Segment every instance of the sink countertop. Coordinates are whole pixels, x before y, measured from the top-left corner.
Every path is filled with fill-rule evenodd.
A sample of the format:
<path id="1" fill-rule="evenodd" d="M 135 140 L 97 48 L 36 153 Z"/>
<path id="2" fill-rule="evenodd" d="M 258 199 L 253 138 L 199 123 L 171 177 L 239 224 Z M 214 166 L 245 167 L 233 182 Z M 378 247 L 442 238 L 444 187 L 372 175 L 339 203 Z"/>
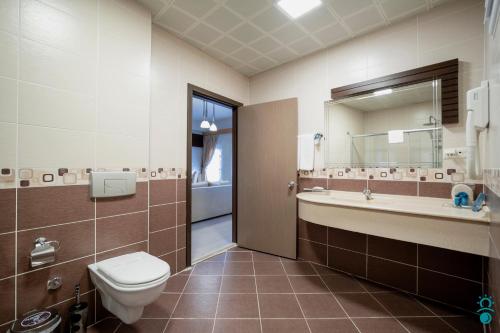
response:
<path id="1" fill-rule="evenodd" d="M 340 206 L 375 210 L 409 214 L 421 215 L 480 222 L 489 223 L 490 219 L 489 208 L 485 205 L 482 210 L 478 212 L 474 212 L 470 209 L 464 208 L 458 208 L 453 206 L 451 199 L 447 199 L 424 197 L 382 194 L 372 193 L 373 200 L 366 200 L 365 196 L 361 193 L 356 192 L 338 191 L 329 190 L 331 191 L 313 192 L 304 192 L 297 194 L 297 198 L 303 201 L 320 204 Z"/>

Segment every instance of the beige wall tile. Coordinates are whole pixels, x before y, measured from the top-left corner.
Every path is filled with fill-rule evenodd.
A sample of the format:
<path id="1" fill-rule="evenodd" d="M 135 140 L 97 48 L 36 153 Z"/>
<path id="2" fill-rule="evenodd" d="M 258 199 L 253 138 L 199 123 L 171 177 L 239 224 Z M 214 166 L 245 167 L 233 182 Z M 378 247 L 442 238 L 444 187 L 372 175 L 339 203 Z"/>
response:
<path id="1" fill-rule="evenodd" d="M 0 31 L 0 76 L 3 76 L 11 78 L 17 78 L 18 74 L 17 70 L 18 62 L 18 40 L 17 36 L 6 32 Z"/>
<path id="2" fill-rule="evenodd" d="M 18 34 L 19 22 L 19 0 L 4 0 L 0 2 L 0 30 L 14 34 Z"/>
<path id="3" fill-rule="evenodd" d="M 17 136 L 17 128 L 16 124 L 0 122 L 0 160 L 1 158 L 0 168 L 5 168 L 16 169 L 16 152 L 17 144 L 16 146 Z"/>
<path id="4" fill-rule="evenodd" d="M 15 123 L 17 120 L 17 81 L 15 80 L 4 78 L 0 78 L 0 121 L 6 122 L 10 122 Z"/>
<path id="5" fill-rule="evenodd" d="M 131 168 L 138 167 L 146 167 L 148 164 L 148 139 L 141 139 L 128 136 L 113 134 L 106 134 L 96 133 L 96 167 L 115 168 L 122 168 L 127 167 Z"/>

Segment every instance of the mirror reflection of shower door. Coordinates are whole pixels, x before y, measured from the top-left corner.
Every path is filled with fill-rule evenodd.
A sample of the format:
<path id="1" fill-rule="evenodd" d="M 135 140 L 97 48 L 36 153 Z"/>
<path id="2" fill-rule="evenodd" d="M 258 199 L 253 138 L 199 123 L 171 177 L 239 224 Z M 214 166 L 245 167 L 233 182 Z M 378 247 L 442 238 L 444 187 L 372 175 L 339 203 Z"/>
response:
<path id="1" fill-rule="evenodd" d="M 288 183 L 297 181 L 297 98 L 254 105 L 245 106 L 238 109 L 238 149 L 237 166 L 238 170 L 237 221 L 238 244 L 243 247 L 289 258 L 296 258 L 296 185 L 289 189 Z"/>

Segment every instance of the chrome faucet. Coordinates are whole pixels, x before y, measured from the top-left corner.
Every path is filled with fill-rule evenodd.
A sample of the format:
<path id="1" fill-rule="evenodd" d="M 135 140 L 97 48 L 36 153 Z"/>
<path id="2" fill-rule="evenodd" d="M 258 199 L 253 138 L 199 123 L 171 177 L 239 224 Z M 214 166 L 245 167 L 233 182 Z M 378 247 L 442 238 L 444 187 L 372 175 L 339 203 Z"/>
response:
<path id="1" fill-rule="evenodd" d="M 372 194 L 371 190 L 367 187 L 365 188 L 364 189 L 362 193 L 365 195 L 366 200 L 373 200 Z"/>

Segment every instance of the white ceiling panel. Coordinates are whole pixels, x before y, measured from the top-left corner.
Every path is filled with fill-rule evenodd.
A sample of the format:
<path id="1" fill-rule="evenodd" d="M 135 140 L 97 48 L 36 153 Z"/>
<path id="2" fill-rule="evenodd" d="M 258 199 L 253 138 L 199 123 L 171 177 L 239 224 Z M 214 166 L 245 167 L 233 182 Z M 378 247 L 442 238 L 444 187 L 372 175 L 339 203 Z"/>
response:
<path id="1" fill-rule="evenodd" d="M 229 65 L 245 75 L 252 75 L 306 55 L 318 50 L 333 46 L 344 41 L 391 24 L 403 18 L 412 16 L 430 10 L 434 7 L 453 0 L 323 0 L 320 6 L 294 20 L 277 8 L 277 0 L 136 0 L 151 10 L 154 22 L 205 52 Z"/>

